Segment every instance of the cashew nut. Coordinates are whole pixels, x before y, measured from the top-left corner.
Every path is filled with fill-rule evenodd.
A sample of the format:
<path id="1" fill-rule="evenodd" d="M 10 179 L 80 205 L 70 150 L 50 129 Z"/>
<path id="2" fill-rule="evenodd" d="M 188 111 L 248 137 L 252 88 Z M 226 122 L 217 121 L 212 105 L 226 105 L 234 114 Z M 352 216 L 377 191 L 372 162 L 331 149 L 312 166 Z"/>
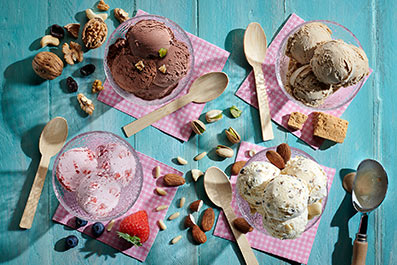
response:
<path id="1" fill-rule="evenodd" d="M 92 9 L 86 9 L 86 15 L 89 20 L 96 17 L 100 18 L 104 21 L 106 20 L 108 16 L 107 13 L 101 13 L 97 14 L 92 11 Z"/>
<path id="2" fill-rule="evenodd" d="M 57 46 L 61 43 L 60 42 L 58 38 L 54 37 L 51 35 L 47 35 L 43 37 L 42 38 L 40 42 L 42 48 L 48 45 Z"/>

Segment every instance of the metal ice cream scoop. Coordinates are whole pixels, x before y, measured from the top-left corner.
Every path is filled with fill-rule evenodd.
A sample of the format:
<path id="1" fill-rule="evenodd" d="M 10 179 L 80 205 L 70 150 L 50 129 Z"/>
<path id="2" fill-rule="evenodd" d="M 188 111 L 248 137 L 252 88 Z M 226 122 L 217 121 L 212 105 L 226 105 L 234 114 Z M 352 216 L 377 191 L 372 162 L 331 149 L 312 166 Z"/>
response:
<path id="1" fill-rule="evenodd" d="M 386 195 L 388 186 L 388 180 L 387 173 L 379 162 L 370 159 L 366 159 L 359 164 L 356 175 L 354 180 L 352 196 L 353 205 L 356 210 L 362 213 L 360 226 L 353 245 L 353 252 L 352 265 L 365 265 L 366 255 L 368 246 L 367 239 L 368 213 L 376 209 L 383 201 Z"/>

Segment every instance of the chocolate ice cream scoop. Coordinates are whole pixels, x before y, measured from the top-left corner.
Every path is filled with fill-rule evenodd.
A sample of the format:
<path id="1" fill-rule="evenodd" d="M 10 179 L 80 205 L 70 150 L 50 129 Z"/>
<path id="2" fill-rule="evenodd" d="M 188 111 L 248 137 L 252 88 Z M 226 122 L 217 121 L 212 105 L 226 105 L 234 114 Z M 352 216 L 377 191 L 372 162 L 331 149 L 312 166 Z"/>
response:
<path id="1" fill-rule="evenodd" d="M 165 57 L 156 61 L 158 70 L 162 66 L 166 67 L 164 72 L 159 70 L 153 82 L 156 85 L 160 87 L 168 87 L 174 84 L 187 74 L 190 66 L 190 54 L 187 45 L 184 43 L 179 41 L 175 41 L 169 49 Z"/>
<path id="2" fill-rule="evenodd" d="M 119 54 L 114 60 L 111 69 L 112 75 L 116 83 L 123 89 L 127 91 L 135 94 L 139 91 L 148 88 L 152 82 L 155 77 L 157 72 L 156 65 L 154 61 L 149 59 L 141 59 L 135 56 L 127 54 Z M 142 70 L 141 70 L 136 66 L 140 61 L 143 65 Z"/>
<path id="3" fill-rule="evenodd" d="M 318 45 L 324 42 L 331 40 L 331 36 L 332 32 L 325 24 L 317 22 L 313 22 L 304 25 L 295 32 L 288 40 L 285 54 L 302 64 L 306 64 L 309 63 L 312 57 L 317 46 Z"/>
<path id="4" fill-rule="evenodd" d="M 154 57 L 159 57 L 159 53 L 160 49 L 164 49 L 169 50 L 171 46 L 174 36 L 171 30 L 164 23 L 153 20 L 141 20 L 129 29 L 126 35 L 127 41 L 129 45 L 131 52 L 135 55 L 143 58 Z"/>

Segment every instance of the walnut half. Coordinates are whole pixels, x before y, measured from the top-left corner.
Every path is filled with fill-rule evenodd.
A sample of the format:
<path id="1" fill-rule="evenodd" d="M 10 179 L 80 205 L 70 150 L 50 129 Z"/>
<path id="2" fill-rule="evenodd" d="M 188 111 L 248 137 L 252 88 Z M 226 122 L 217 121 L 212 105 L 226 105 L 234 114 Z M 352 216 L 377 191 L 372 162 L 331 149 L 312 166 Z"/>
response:
<path id="1" fill-rule="evenodd" d="M 87 114 L 92 115 L 94 110 L 95 110 L 95 107 L 92 101 L 85 96 L 84 94 L 80 93 L 77 95 L 77 99 L 80 105 L 81 109 L 87 113 Z"/>
<path id="2" fill-rule="evenodd" d="M 75 62 L 82 62 L 83 60 L 83 52 L 81 47 L 78 43 L 71 41 L 70 43 L 70 47 L 67 43 L 64 43 L 62 46 L 62 51 L 64 54 L 64 58 L 67 63 L 74 66 Z"/>
<path id="3" fill-rule="evenodd" d="M 85 45 L 88 49 L 94 49 L 99 47 L 105 42 L 107 35 L 108 31 L 106 23 L 101 19 L 99 18 L 93 18 L 88 21 L 84 27 L 82 34 L 82 39 Z"/>

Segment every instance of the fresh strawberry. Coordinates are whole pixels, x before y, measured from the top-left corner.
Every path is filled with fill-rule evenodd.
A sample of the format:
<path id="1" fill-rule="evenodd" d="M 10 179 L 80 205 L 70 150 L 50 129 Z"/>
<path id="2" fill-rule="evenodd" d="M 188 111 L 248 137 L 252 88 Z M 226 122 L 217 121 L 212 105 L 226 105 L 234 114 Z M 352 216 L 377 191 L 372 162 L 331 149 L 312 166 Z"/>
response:
<path id="1" fill-rule="evenodd" d="M 146 211 L 142 210 L 132 214 L 124 218 L 120 224 L 118 235 L 129 242 L 136 246 L 142 246 L 142 243 L 146 242 L 149 236 L 150 232 L 148 220 L 148 216 Z"/>

